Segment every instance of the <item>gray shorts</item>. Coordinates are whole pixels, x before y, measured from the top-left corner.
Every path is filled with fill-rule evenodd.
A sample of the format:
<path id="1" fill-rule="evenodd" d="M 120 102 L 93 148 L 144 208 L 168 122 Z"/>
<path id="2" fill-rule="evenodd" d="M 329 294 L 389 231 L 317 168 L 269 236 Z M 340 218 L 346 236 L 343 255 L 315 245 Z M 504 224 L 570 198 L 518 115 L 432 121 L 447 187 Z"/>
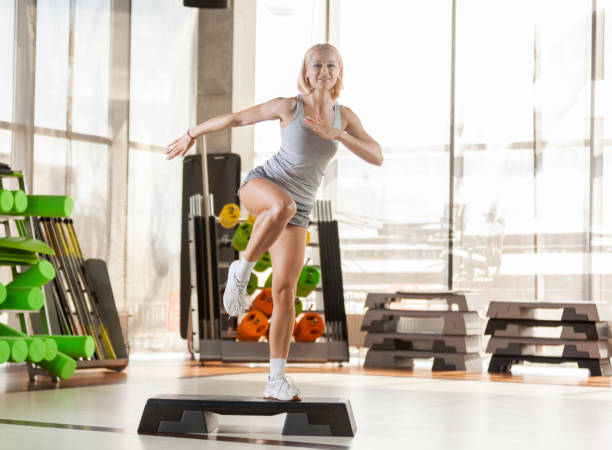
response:
<path id="1" fill-rule="evenodd" d="M 262 166 L 258 166 L 249 172 L 241 184 L 238 191 L 238 195 L 240 195 L 240 189 L 249 181 L 256 178 L 264 178 L 273 182 L 286 191 L 295 202 L 297 211 L 295 215 L 290 219 L 289 224 L 300 226 L 306 228 L 308 227 L 309 220 L 313 207 L 313 201 L 308 204 L 297 199 L 295 195 L 292 195 L 291 190 L 280 181 L 266 174 L 266 173 Z"/>

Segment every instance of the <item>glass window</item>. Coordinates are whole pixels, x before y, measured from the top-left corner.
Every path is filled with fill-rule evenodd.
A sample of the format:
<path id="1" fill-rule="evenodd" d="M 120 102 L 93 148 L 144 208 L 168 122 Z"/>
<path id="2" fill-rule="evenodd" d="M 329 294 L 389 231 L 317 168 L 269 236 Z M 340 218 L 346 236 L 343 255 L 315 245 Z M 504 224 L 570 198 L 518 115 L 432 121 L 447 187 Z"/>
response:
<path id="1" fill-rule="evenodd" d="M 72 118 L 72 130 L 76 132 L 107 137 L 108 133 L 109 84 L 110 44 L 110 0 L 91 0 L 86 2 L 76 2 L 74 38 Z"/>
<path id="2" fill-rule="evenodd" d="M 484 295 L 499 298 L 535 298 L 535 289 L 533 247 L 534 218 L 533 97 L 534 57 L 534 21 L 530 2 L 492 2 L 484 0 L 469 0 L 457 3 L 456 32 L 455 138 L 455 166 L 456 180 L 454 198 L 453 287 L 457 289 L 470 289 L 483 291 Z"/>
<path id="3" fill-rule="evenodd" d="M 308 48 L 316 43 L 324 42 L 325 38 L 323 7 L 325 2 L 320 0 L 292 0 L 288 1 L 270 0 L 258 0 L 256 11 L 256 30 L 255 103 L 259 104 L 277 97 L 293 97 L 297 95 L 297 80 L 303 56 Z M 255 138 L 255 165 L 261 164 L 279 150 L 280 144 L 280 134 L 278 120 L 256 124 L 254 132 Z"/>
<path id="4" fill-rule="evenodd" d="M 456 96 L 456 148 L 459 177 L 455 188 L 456 210 L 462 212 L 455 229 L 454 276 L 455 288 L 480 290 L 488 297 L 556 299 L 583 297 L 583 246 L 588 206 L 588 152 L 590 101 L 590 2 L 491 2 L 484 0 L 468 0 L 457 4 Z M 534 161 L 534 135 L 539 137 L 540 158 Z M 554 19 L 549 13 L 553 8 L 556 12 Z"/>
<path id="5" fill-rule="evenodd" d="M 37 4 L 36 19 L 36 58 L 35 81 L 35 125 L 39 127 L 53 128 L 60 130 L 66 130 L 66 118 L 68 91 L 69 69 L 70 71 L 68 43 L 69 37 L 70 0 L 39 0 Z"/>
<path id="6" fill-rule="evenodd" d="M 540 74 L 535 83 L 536 106 L 541 118 L 539 123 L 543 149 L 536 184 L 536 223 L 538 235 L 538 271 L 540 278 L 538 297 L 545 300 L 582 298 L 586 293 L 584 287 L 584 277 L 589 270 L 584 253 L 588 234 L 589 182 L 590 99 L 591 81 L 591 44 L 592 2 L 568 0 L 560 1 L 549 0 L 538 5 L 536 31 L 539 40 Z M 551 9 L 555 9 L 555 18 L 550 13 Z"/>
<path id="7" fill-rule="evenodd" d="M 603 73 L 604 79 L 599 81 L 596 101 L 596 118 L 599 117 L 603 122 L 603 169 L 601 175 L 594 180 L 601 188 L 601 211 L 593 210 L 593 214 L 596 219 L 593 223 L 601 225 L 593 230 L 593 272 L 602 281 L 595 285 L 594 297 L 604 300 L 609 298 L 609 294 L 612 290 L 612 277 L 610 269 L 612 265 L 612 103 L 610 99 L 612 95 L 612 26 L 609 21 L 612 16 L 612 0 L 604 0 L 596 2 L 600 11 L 607 20 L 604 21 L 605 27 L 603 47 L 604 51 L 603 60 Z"/>
<path id="8" fill-rule="evenodd" d="M 182 169 L 182 159 L 167 161 L 164 153 L 131 148 L 129 153 L 127 251 L 126 288 L 127 309 L 133 314 L 130 324 L 130 337 L 132 349 L 179 350 L 184 349 L 184 342 L 180 337 L 173 312 L 180 287 L 180 252 Z M 164 147 L 193 122 L 196 100 L 195 79 L 195 38 L 197 34 L 197 9 L 183 7 L 182 2 L 168 2 L 161 0 L 132 0 L 130 96 L 130 141 Z"/>
<path id="9" fill-rule="evenodd" d="M 14 45 L 14 1 L 8 1 L 0 2 L 0 121 L 8 122 L 12 122 L 13 96 L 14 58 L 13 59 Z M 7 163 L 11 163 L 12 132 L 3 128 L 0 126 L 0 162 Z"/>
<path id="10" fill-rule="evenodd" d="M 6 163 L 10 165 L 11 161 L 12 132 L 8 131 L 9 130 L 0 129 L 0 162 Z"/>
<path id="11" fill-rule="evenodd" d="M 66 182 L 66 163 L 69 153 L 69 141 L 63 138 L 35 135 L 34 140 L 33 190 L 33 194 L 48 195 L 67 195 Z"/>
<path id="12" fill-rule="evenodd" d="M 194 118 L 192 104 L 196 102 L 195 81 L 195 67 L 197 59 L 195 53 L 195 42 L 197 19 L 197 8 L 184 8 L 180 2 L 168 2 L 164 0 L 132 0 L 132 11 L 130 87 L 130 141 L 165 146 L 171 142 L 191 124 Z"/>
<path id="13" fill-rule="evenodd" d="M 107 145 L 78 141 L 71 141 L 70 179 L 69 194 L 73 198 L 74 207 L 73 218 L 83 252 L 86 258 L 101 258 L 108 261 L 108 222 L 110 214 L 117 214 L 119 211 L 109 211 L 108 197 L 109 187 L 109 150 Z"/>
<path id="14" fill-rule="evenodd" d="M 344 281 L 347 297 L 370 290 L 437 289 L 447 287 L 446 260 L 442 254 L 446 246 L 444 226 L 448 207 L 449 178 L 448 147 L 449 142 L 451 37 L 451 1 L 418 2 L 379 1 L 374 8 L 368 0 L 351 1 L 340 3 L 338 46 L 344 60 L 344 86 L 339 102 L 351 108 L 359 117 L 366 131 L 376 139 L 384 149 L 385 161 L 382 167 L 374 167 L 360 160 L 348 150 L 341 148 L 335 161 L 328 171 L 326 195 L 332 199 L 340 225 Z"/>
<path id="15" fill-rule="evenodd" d="M 13 97 L 14 53 L 14 0 L 0 1 L 0 121 L 10 122 L 12 119 Z M 3 147 L 0 143 L 0 151 L 3 151 Z"/>
<path id="16" fill-rule="evenodd" d="M 130 339 L 132 348 L 151 350 L 178 350 L 184 348 L 184 342 L 175 330 L 174 324 L 167 323 L 168 309 L 180 286 L 181 185 L 182 160 L 166 161 L 165 155 L 146 151 L 131 149 L 129 163 L 128 208 L 127 253 L 127 281 L 126 294 L 128 310 L 132 313 Z"/>

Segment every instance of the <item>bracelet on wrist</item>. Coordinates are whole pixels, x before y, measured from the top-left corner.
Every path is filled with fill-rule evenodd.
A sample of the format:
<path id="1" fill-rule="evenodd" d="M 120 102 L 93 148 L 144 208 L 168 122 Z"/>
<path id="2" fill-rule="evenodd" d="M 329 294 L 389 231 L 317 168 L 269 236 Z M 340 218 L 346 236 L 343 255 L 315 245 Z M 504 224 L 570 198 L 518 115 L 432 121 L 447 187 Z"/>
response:
<path id="1" fill-rule="evenodd" d="M 189 131 L 189 127 L 186 132 L 186 133 L 189 138 L 193 140 L 195 139 L 194 137 L 190 135 Z"/>

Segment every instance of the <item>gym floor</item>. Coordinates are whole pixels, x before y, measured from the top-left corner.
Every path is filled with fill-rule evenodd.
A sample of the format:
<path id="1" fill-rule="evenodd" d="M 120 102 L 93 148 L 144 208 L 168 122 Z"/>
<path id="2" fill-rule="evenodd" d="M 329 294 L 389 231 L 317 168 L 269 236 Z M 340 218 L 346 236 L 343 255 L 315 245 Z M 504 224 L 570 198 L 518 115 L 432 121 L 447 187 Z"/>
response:
<path id="1" fill-rule="evenodd" d="M 268 370 L 266 366 L 214 364 L 201 366 L 178 354 L 133 355 L 129 366 L 124 372 L 78 371 L 72 378 L 56 385 L 44 377 L 29 385 L 25 366 L 6 365 L 0 369 L 0 441 L 2 450 L 41 448 L 47 450 L 73 448 L 101 449 L 252 448 L 380 449 L 405 448 L 423 449 L 528 448 L 544 449 L 612 448 L 612 379 L 608 377 L 587 377 L 582 370 L 564 369 L 549 370 L 525 367 L 520 376 L 477 374 L 458 372 L 431 373 L 425 360 L 411 371 L 385 370 L 368 370 L 354 363 L 340 367 L 336 364 L 291 366 L 288 370 L 305 397 L 344 397 L 350 399 L 357 424 L 357 433 L 354 438 L 281 436 L 284 415 L 267 417 L 219 416 L 220 430 L 215 434 L 168 437 L 138 435 L 136 430 L 147 398 L 164 393 L 259 396 Z"/>

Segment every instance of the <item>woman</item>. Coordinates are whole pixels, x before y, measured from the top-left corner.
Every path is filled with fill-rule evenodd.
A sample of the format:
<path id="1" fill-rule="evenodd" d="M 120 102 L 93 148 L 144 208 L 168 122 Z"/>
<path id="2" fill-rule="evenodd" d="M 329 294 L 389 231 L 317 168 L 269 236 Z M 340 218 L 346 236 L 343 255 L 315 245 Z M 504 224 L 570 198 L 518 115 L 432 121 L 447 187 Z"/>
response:
<path id="1" fill-rule="evenodd" d="M 240 201 L 256 218 L 248 245 L 241 258 L 230 265 L 227 284 L 224 294 L 224 307 L 231 316 L 242 314 L 248 308 L 246 286 L 255 263 L 266 250 L 270 251 L 274 276 L 272 286 L 274 310 L 270 334 L 270 370 L 263 397 L 278 400 L 300 400 L 299 391 L 291 380 L 285 376 L 285 369 L 294 322 L 294 303 L 297 283 L 304 261 L 307 228 L 316 193 L 327 165 L 336 152 L 339 142 L 363 160 L 381 166 L 383 159 L 381 146 L 365 132 L 356 114 L 347 107 L 339 105 L 336 100 L 342 87 L 343 68 L 341 56 L 336 48 L 329 44 L 319 44 L 309 48 L 304 57 L 298 81 L 299 94 L 295 97 L 274 99 L 239 112 L 220 115 L 191 128 L 171 144 L 167 153 L 169 159 L 185 154 L 199 136 L 233 127 L 249 125 L 268 120 L 279 120 L 281 131 L 281 150 L 265 163 L 249 172 L 239 188 Z"/>

